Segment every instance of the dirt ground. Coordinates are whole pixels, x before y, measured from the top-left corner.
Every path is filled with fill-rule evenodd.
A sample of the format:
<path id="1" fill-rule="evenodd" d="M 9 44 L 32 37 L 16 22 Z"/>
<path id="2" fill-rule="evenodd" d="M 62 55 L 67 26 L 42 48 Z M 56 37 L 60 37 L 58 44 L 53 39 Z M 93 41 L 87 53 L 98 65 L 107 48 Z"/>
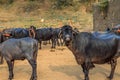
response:
<path id="1" fill-rule="evenodd" d="M 39 50 L 39 51 L 37 59 L 37 72 L 38 80 L 84 80 L 84 74 L 83 74 L 81 66 L 80 66 L 77 64 L 73 55 L 66 47 L 58 47 L 54 50 L 52 50 L 50 49 L 50 45 L 43 45 L 42 48 L 42 50 Z M 25 61 L 17 61 L 15 62 L 14 73 L 14 79 L 12 80 L 29 80 L 29 79 L 31 75 L 31 67 L 27 61 L 28 60 L 23 60 Z M 105 80 L 107 75 L 109 75 L 110 71 L 110 65 L 106 64 L 102 65 L 96 65 L 96 67 L 94 69 L 90 70 L 90 74 L 88 75 L 90 76 L 90 80 Z M 6 63 L 5 61 L 3 65 L 0 65 L 0 80 L 8 80 L 8 68 Z M 117 64 L 118 62 L 115 73 L 114 78 L 113 80 L 120 80 L 120 59 L 119 57 Z"/>

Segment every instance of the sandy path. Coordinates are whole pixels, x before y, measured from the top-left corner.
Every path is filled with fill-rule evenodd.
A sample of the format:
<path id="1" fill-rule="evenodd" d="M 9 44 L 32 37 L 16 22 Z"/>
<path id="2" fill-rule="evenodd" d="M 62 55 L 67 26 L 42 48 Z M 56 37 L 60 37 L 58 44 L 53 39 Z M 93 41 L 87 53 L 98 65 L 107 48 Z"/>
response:
<path id="1" fill-rule="evenodd" d="M 43 46 L 43 49 L 41 50 L 39 50 L 37 61 L 37 70 L 38 80 L 83 80 L 84 76 L 84 75 L 80 66 L 78 65 L 77 64 L 72 53 L 65 47 L 56 47 L 58 48 L 54 51 L 51 51 L 50 46 L 51 45 L 46 45 L 48 46 Z M 15 62 L 14 73 L 14 79 L 12 80 L 29 80 L 29 79 L 31 75 L 31 68 L 27 61 L 28 60 L 23 60 L 25 61 L 17 61 Z M 102 65 L 96 65 L 96 67 L 94 69 L 90 70 L 90 80 L 105 80 L 107 75 L 110 73 L 110 65 L 106 64 Z M 2 65 L 0 65 L 0 80 L 8 80 L 8 68 L 6 62 Z M 120 80 L 120 57 L 118 60 L 118 64 L 116 69 L 114 79 L 112 80 Z"/>

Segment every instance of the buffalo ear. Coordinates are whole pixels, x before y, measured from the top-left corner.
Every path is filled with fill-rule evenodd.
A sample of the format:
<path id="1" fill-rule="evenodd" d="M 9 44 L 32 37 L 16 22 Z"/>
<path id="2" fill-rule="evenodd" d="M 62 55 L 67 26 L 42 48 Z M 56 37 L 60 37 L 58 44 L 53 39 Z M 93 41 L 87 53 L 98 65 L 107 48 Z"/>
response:
<path id="1" fill-rule="evenodd" d="M 61 36 L 63 31 L 61 27 L 59 34 L 57 35 L 60 36 Z"/>
<path id="2" fill-rule="evenodd" d="M 36 27 L 32 25 L 31 24 L 30 29 L 33 29 L 35 32 L 36 28 Z"/>
<path id="3" fill-rule="evenodd" d="M 28 27 L 29 35 L 30 37 L 35 38 L 36 34 L 36 27 L 32 25 L 31 25 L 29 29 Z"/>
<path id="4" fill-rule="evenodd" d="M 76 36 L 79 32 L 80 31 L 72 30 L 73 31 L 73 35 Z"/>

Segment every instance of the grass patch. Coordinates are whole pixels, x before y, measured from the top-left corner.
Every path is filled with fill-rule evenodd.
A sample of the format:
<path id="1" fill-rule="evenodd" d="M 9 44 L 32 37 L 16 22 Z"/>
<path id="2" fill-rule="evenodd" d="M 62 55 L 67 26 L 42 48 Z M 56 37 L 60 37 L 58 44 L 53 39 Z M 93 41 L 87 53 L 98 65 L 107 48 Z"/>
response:
<path id="1" fill-rule="evenodd" d="M 80 9 L 74 10 L 74 8 L 70 7 L 66 9 L 61 10 L 57 10 L 46 8 L 40 6 L 38 7 L 35 7 L 36 8 L 32 10 L 33 7 L 37 5 L 38 6 L 38 3 L 31 3 L 33 2 L 29 3 L 13 3 L 11 7 L 12 8 L 7 8 L 10 10 L 4 9 L 0 10 L 1 11 L 0 16 L 0 26 L 3 26 L 3 28 L 19 27 L 23 27 L 26 28 L 30 26 L 31 25 L 33 25 L 37 27 L 37 28 L 44 27 L 60 27 L 64 25 L 65 24 L 69 24 L 73 26 L 73 27 L 77 27 L 81 30 L 88 29 L 88 30 L 92 30 L 92 25 L 93 27 L 92 20 L 92 14 L 89 13 L 83 14 L 81 10 Z M 28 9 L 31 8 L 31 10 L 26 11 L 27 8 Z M 21 7 L 25 9 L 25 11 L 22 9 L 21 11 Z M 26 7 L 25 4 L 29 6 Z M 39 5 L 43 5 L 44 4 L 39 4 Z M 40 7 L 41 7 L 42 8 L 38 8 Z M 16 5 L 18 4 L 18 6 Z"/>

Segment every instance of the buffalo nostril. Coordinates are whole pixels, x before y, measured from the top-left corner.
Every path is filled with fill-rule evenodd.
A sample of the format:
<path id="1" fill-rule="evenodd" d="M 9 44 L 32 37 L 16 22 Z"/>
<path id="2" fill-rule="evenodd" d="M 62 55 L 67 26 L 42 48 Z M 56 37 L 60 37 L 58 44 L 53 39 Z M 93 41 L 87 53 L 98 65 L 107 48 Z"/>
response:
<path id="1" fill-rule="evenodd" d="M 70 41 L 70 38 L 66 38 L 66 41 Z"/>
<path id="2" fill-rule="evenodd" d="M 65 38 L 66 41 L 70 41 L 70 35 L 66 35 Z"/>

